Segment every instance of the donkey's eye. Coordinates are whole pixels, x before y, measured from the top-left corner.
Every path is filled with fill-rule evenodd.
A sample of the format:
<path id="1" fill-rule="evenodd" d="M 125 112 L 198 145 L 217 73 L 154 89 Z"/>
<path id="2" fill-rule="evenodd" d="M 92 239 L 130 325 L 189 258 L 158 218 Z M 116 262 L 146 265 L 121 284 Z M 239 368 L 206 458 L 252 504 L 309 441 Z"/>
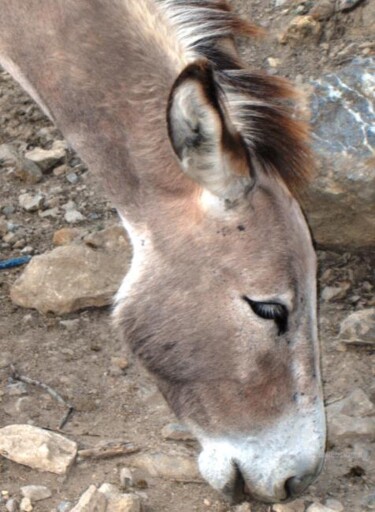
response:
<path id="1" fill-rule="evenodd" d="M 248 303 L 255 314 L 260 317 L 267 320 L 274 320 L 278 328 L 278 335 L 284 334 L 287 330 L 288 325 L 288 311 L 286 307 L 282 304 L 275 302 L 264 302 L 254 301 L 245 296 L 242 298 Z"/>

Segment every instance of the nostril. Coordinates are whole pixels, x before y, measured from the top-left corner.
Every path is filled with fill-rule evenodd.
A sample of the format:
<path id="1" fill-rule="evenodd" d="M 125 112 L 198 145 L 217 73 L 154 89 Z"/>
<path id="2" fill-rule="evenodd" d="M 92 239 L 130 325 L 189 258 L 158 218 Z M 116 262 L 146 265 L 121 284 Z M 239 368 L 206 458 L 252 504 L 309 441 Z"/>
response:
<path id="1" fill-rule="evenodd" d="M 234 477 L 230 484 L 223 489 L 224 493 L 227 497 L 232 505 L 235 505 L 243 502 L 245 498 L 246 489 L 246 485 L 242 474 L 237 464 L 238 463 L 233 462 L 234 470 Z"/>
<path id="2" fill-rule="evenodd" d="M 293 498 L 298 496 L 302 494 L 307 488 L 314 479 L 315 475 L 307 474 L 301 477 L 297 477 L 295 476 L 287 479 L 285 483 L 285 489 L 287 493 L 287 498 Z"/>

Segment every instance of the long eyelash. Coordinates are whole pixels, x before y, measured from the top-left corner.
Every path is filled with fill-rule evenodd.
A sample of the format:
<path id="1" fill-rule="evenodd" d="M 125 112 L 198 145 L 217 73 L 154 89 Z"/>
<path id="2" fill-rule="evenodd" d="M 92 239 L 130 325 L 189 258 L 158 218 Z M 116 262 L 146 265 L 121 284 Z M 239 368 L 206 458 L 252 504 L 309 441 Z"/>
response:
<path id="1" fill-rule="evenodd" d="M 284 334 L 287 330 L 288 324 L 288 313 L 286 307 L 282 304 L 270 302 L 269 303 L 259 302 L 254 301 L 243 295 L 243 299 L 248 303 L 255 314 L 264 319 L 269 320 L 274 320 L 278 328 L 278 335 Z"/>

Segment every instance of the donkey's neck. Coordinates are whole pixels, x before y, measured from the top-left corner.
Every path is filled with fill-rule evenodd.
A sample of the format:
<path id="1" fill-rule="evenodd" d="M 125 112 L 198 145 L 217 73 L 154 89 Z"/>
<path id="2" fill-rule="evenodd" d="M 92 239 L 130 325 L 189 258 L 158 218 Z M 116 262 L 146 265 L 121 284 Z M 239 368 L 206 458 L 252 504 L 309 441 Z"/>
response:
<path id="1" fill-rule="evenodd" d="M 34 90 L 36 99 L 52 117 L 69 142 L 85 161 L 93 172 L 100 176 L 111 199 L 126 215 L 148 200 L 164 194 L 184 195 L 192 186 L 179 170 L 167 135 L 166 110 L 169 91 L 176 77 L 186 62 L 177 41 L 172 45 L 173 32 L 162 9 L 149 0 L 133 0 L 109 2 L 60 0 L 32 1 L 32 7 L 21 0 L 15 0 L 10 7 L 4 2 L 2 8 L 8 11 L 6 17 L 9 26 L 0 27 L 0 49 L 5 67 L 18 66 L 20 79 L 30 91 Z"/>

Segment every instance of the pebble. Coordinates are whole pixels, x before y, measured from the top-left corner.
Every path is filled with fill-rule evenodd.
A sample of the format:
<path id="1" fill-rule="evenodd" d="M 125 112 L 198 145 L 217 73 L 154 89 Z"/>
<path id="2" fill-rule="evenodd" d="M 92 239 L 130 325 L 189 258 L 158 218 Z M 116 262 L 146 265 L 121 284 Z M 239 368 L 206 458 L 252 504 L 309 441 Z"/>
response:
<path id="1" fill-rule="evenodd" d="M 106 496 L 106 497 L 114 494 L 118 495 L 120 491 L 118 489 L 114 484 L 108 483 L 103 483 L 98 490 Z"/>
<path id="2" fill-rule="evenodd" d="M 59 474 L 65 474 L 68 470 L 76 457 L 77 449 L 76 443 L 59 434 L 30 425 L 21 425 L 9 425 L 0 429 L 0 454 L 16 463 L 22 464 L 41 471 L 47 471 Z"/>
<path id="3" fill-rule="evenodd" d="M 5 505 L 7 512 L 18 512 L 19 508 L 19 505 L 16 499 L 15 498 L 11 498 L 9 499 L 8 499 Z"/>
<path id="4" fill-rule="evenodd" d="M 353 8 L 361 2 L 363 0 L 338 0 L 337 5 L 339 10 L 343 11 L 346 10 Z"/>
<path id="5" fill-rule="evenodd" d="M 65 213 L 64 218 L 68 224 L 73 224 L 78 223 L 83 221 L 86 219 L 85 218 L 78 210 L 74 209 L 70 209 Z"/>
<path id="6" fill-rule="evenodd" d="M 249 503 L 243 503 L 240 505 L 238 505 L 234 507 L 234 512 L 252 512 L 252 511 L 251 507 Z"/>
<path id="7" fill-rule="evenodd" d="M 349 314 L 341 323 L 338 338 L 346 343 L 353 344 L 368 344 L 374 346 L 375 344 L 375 308 L 370 308 L 362 310 Z"/>
<path id="8" fill-rule="evenodd" d="M 27 159 L 21 159 L 17 164 L 15 168 L 15 174 L 19 179 L 27 184 L 33 185 L 38 183 L 42 180 L 43 176 L 41 169 L 33 162 Z"/>
<path id="9" fill-rule="evenodd" d="M 27 485 L 20 488 L 21 493 L 24 498 L 29 498 L 32 503 L 40 501 L 48 498 L 52 496 L 52 493 L 48 487 L 41 485 Z"/>
<path id="10" fill-rule="evenodd" d="M 272 506 L 272 512 L 304 512 L 305 510 L 305 504 L 303 499 L 297 499 L 291 503 L 285 504 L 276 504 Z"/>
<path id="11" fill-rule="evenodd" d="M 349 282 L 344 282 L 337 286 L 328 286 L 324 287 L 322 292 L 321 295 L 322 300 L 326 301 L 327 302 L 334 300 L 333 299 L 337 300 L 342 299 L 346 296 L 348 290 L 350 289 L 351 285 Z"/>
<path id="12" fill-rule="evenodd" d="M 26 246 L 21 250 L 21 254 L 33 254 L 34 252 L 34 248 L 32 246 L 28 245 Z"/>
<path id="13" fill-rule="evenodd" d="M 132 494 L 124 494 L 120 493 L 116 486 L 112 485 L 113 484 L 103 483 L 99 489 L 99 493 L 102 493 L 105 497 L 107 501 L 106 512 L 141 512 L 141 501 L 138 495 Z"/>
<path id="14" fill-rule="evenodd" d="M 84 242 L 89 246 L 95 248 L 110 248 L 119 244 L 121 244 L 127 241 L 126 233 L 121 225 L 116 224 L 114 225 L 99 231 L 95 231 L 91 233 L 84 237 Z"/>
<path id="15" fill-rule="evenodd" d="M 120 481 L 121 487 L 125 490 L 129 489 L 129 488 L 134 486 L 134 482 L 132 473 L 130 469 L 126 467 L 122 467 L 124 468 L 121 468 L 119 478 L 120 476 Z"/>
<path id="16" fill-rule="evenodd" d="M 72 508 L 70 512 L 106 512 L 107 501 L 103 493 L 99 492 L 95 485 L 91 485 L 81 496 L 77 504 Z"/>
<path id="17" fill-rule="evenodd" d="M 151 476 L 163 478 L 174 481 L 201 481 L 201 479 L 195 459 L 189 457 L 176 455 L 169 455 L 161 453 L 155 453 L 151 454 L 141 454 L 135 455 L 132 459 L 132 465 L 145 471 Z"/>
<path id="18" fill-rule="evenodd" d="M 126 370 L 129 366 L 129 362 L 126 357 L 113 356 L 115 357 L 111 357 L 111 363 L 114 367 L 118 368 L 122 371 Z"/>
<path id="19" fill-rule="evenodd" d="M 66 177 L 67 181 L 71 184 L 75 184 L 77 183 L 79 179 L 77 174 L 73 172 L 71 172 L 66 175 Z"/>
<path id="20" fill-rule="evenodd" d="M 23 497 L 20 503 L 20 508 L 21 512 L 31 512 L 33 509 L 33 507 L 30 499 L 26 497 Z"/>
<path id="21" fill-rule="evenodd" d="M 63 228 L 56 231 L 53 236 L 53 244 L 56 246 L 60 246 L 69 244 L 79 237 L 81 235 L 81 231 L 79 229 L 75 228 Z"/>
<path id="22" fill-rule="evenodd" d="M 294 18 L 286 29 L 279 37 L 279 42 L 282 44 L 296 45 L 306 40 L 313 41 L 317 42 L 321 31 L 321 24 L 312 17 L 313 16 L 304 15 L 302 16 L 298 16 Z"/>
<path id="23" fill-rule="evenodd" d="M 57 506 L 57 512 L 70 512 L 70 511 L 73 507 L 73 503 L 69 501 L 61 501 Z"/>
<path id="24" fill-rule="evenodd" d="M 333 512 L 336 510 L 334 509 L 333 509 L 320 503 L 314 503 L 307 507 L 306 512 Z"/>
<path id="25" fill-rule="evenodd" d="M 344 512 L 344 507 L 338 500 L 331 498 L 330 498 L 325 501 L 325 505 L 333 511 L 338 512 Z"/>
<path id="26" fill-rule="evenodd" d="M 58 218 L 60 215 L 59 208 L 57 207 L 53 207 L 55 208 L 51 208 L 44 210 L 46 211 L 39 212 L 39 216 L 42 218 L 47 218 L 49 217 L 54 218 Z"/>
<path id="27" fill-rule="evenodd" d="M 309 12 L 309 15 L 316 19 L 321 20 L 330 18 L 336 11 L 336 2 L 331 0 L 316 0 L 312 8 Z"/>
<path id="28" fill-rule="evenodd" d="M 14 233 L 10 232 L 3 236 L 4 243 L 5 242 L 9 244 L 10 244 L 14 243 L 17 239 L 17 237 Z"/>
<path id="29" fill-rule="evenodd" d="M 146 476 L 146 472 L 141 469 L 135 468 L 131 470 L 126 467 L 120 469 L 120 483 L 123 490 L 129 490 L 130 488 L 145 489 L 149 487 L 149 479 L 147 474 Z"/>
<path id="30" fill-rule="evenodd" d="M 42 207 L 44 200 L 44 195 L 40 193 L 33 194 L 31 193 L 23 193 L 25 194 L 21 194 L 18 198 L 19 205 L 25 210 L 29 212 L 33 212 L 38 210 Z"/>
<path id="31" fill-rule="evenodd" d="M 70 169 L 70 167 L 66 165 L 61 165 L 57 167 L 53 170 L 53 175 L 57 177 L 61 176 L 68 173 Z"/>
<path id="32" fill-rule="evenodd" d="M 16 176 L 20 179 L 28 184 L 35 184 L 42 180 L 42 173 L 39 167 L 35 163 L 28 159 L 23 157 L 16 148 L 11 144 L 2 144 L 0 147 L 0 160 L 3 166 L 13 168 Z"/>
<path id="33" fill-rule="evenodd" d="M 274 68 L 278 67 L 281 63 L 281 60 L 277 58 L 270 57 L 266 59 L 268 60 L 267 61 L 268 65 Z"/>
<path id="34" fill-rule="evenodd" d="M 61 164 L 65 157 L 66 151 L 66 144 L 62 141 L 55 141 L 53 144 L 51 149 L 47 150 L 37 147 L 25 153 L 25 157 L 33 162 L 38 165 L 43 172 L 47 172 L 51 170 L 59 164 Z"/>
<path id="35" fill-rule="evenodd" d="M 14 206 L 12 205 L 8 205 L 2 208 L 3 215 L 4 214 L 7 218 L 8 217 L 14 214 L 15 212 L 16 211 Z"/>
<path id="36" fill-rule="evenodd" d="M 195 438 L 188 428 L 184 425 L 179 423 L 171 423 L 162 428 L 161 433 L 164 439 L 168 440 L 179 441 L 194 441 Z"/>

